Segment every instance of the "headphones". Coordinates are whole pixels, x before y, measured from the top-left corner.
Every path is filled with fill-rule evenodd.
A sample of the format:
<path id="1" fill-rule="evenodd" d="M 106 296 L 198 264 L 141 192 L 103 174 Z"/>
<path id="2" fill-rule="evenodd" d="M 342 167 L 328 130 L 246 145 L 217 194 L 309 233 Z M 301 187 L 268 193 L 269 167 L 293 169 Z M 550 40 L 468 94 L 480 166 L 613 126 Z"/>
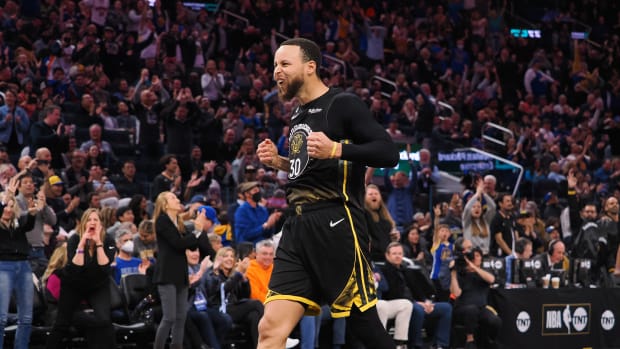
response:
<path id="1" fill-rule="evenodd" d="M 553 239 L 555 240 L 551 240 L 548 246 L 548 254 L 551 255 L 554 253 L 555 246 L 560 242 L 562 241 L 558 239 Z"/>

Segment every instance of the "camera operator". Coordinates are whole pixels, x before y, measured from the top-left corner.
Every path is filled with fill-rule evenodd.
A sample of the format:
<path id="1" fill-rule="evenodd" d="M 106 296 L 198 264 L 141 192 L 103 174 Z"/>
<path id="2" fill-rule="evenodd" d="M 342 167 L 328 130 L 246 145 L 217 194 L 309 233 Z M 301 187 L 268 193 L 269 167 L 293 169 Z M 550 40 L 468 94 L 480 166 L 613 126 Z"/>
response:
<path id="1" fill-rule="evenodd" d="M 451 279 L 450 290 L 452 294 L 456 296 L 456 300 L 453 312 L 456 322 L 465 325 L 466 340 L 465 349 L 477 348 L 475 342 L 484 347 L 495 348 L 495 340 L 499 334 L 502 322 L 496 311 L 487 304 L 488 292 L 491 284 L 495 283 L 495 276 L 481 268 L 482 253 L 479 248 L 472 249 L 472 244 L 470 240 L 459 238 L 455 244 L 456 258 L 451 269 Z"/>

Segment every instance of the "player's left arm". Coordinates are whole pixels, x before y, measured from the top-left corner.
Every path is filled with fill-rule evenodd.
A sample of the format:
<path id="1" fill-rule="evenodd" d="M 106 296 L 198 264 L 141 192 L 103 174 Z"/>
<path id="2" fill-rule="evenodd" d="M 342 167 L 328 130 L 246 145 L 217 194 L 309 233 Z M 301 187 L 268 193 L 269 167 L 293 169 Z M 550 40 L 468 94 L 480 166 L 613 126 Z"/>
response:
<path id="1" fill-rule="evenodd" d="M 333 127 L 336 129 L 341 128 L 336 134 L 342 133 L 346 139 L 350 139 L 353 143 L 342 144 L 340 158 L 342 159 L 361 163 L 371 167 L 394 167 L 397 163 L 399 159 L 399 154 L 395 145 L 389 135 L 381 125 L 373 118 L 371 112 L 362 100 L 353 95 L 347 94 L 342 94 L 332 104 L 327 117 L 329 130 Z"/>

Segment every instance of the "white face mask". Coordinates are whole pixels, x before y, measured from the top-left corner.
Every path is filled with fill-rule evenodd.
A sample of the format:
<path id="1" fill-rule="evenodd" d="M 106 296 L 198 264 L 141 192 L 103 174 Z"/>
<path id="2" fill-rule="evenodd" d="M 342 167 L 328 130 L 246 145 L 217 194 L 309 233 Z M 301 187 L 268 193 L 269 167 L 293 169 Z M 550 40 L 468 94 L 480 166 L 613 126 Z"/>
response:
<path id="1" fill-rule="evenodd" d="M 130 241 L 126 241 L 121 247 L 121 250 L 127 253 L 133 253 L 134 249 L 134 243 L 132 240 L 128 240 Z"/>

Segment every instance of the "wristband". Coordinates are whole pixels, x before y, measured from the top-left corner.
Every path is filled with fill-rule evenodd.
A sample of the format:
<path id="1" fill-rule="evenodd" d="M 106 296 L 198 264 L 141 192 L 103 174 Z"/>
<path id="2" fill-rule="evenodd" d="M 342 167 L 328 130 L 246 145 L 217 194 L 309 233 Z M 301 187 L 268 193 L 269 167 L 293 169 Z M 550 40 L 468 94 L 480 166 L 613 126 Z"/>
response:
<path id="1" fill-rule="evenodd" d="M 84 250 L 82 249 L 76 249 L 76 254 L 83 254 L 84 252 Z"/>
<path id="2" fill-rule="evenodd" d="M 334 158 L 337 150 L 337 144 L 338 144 L 337 142 L 333 142 L 333 146 L 330 154 L 330 158 Z"/>
<path id="3" fill-rule="evenodd" d="M 94 245 L 97 247 L 95 248 L 103 248 L 103 244 Z"/>

